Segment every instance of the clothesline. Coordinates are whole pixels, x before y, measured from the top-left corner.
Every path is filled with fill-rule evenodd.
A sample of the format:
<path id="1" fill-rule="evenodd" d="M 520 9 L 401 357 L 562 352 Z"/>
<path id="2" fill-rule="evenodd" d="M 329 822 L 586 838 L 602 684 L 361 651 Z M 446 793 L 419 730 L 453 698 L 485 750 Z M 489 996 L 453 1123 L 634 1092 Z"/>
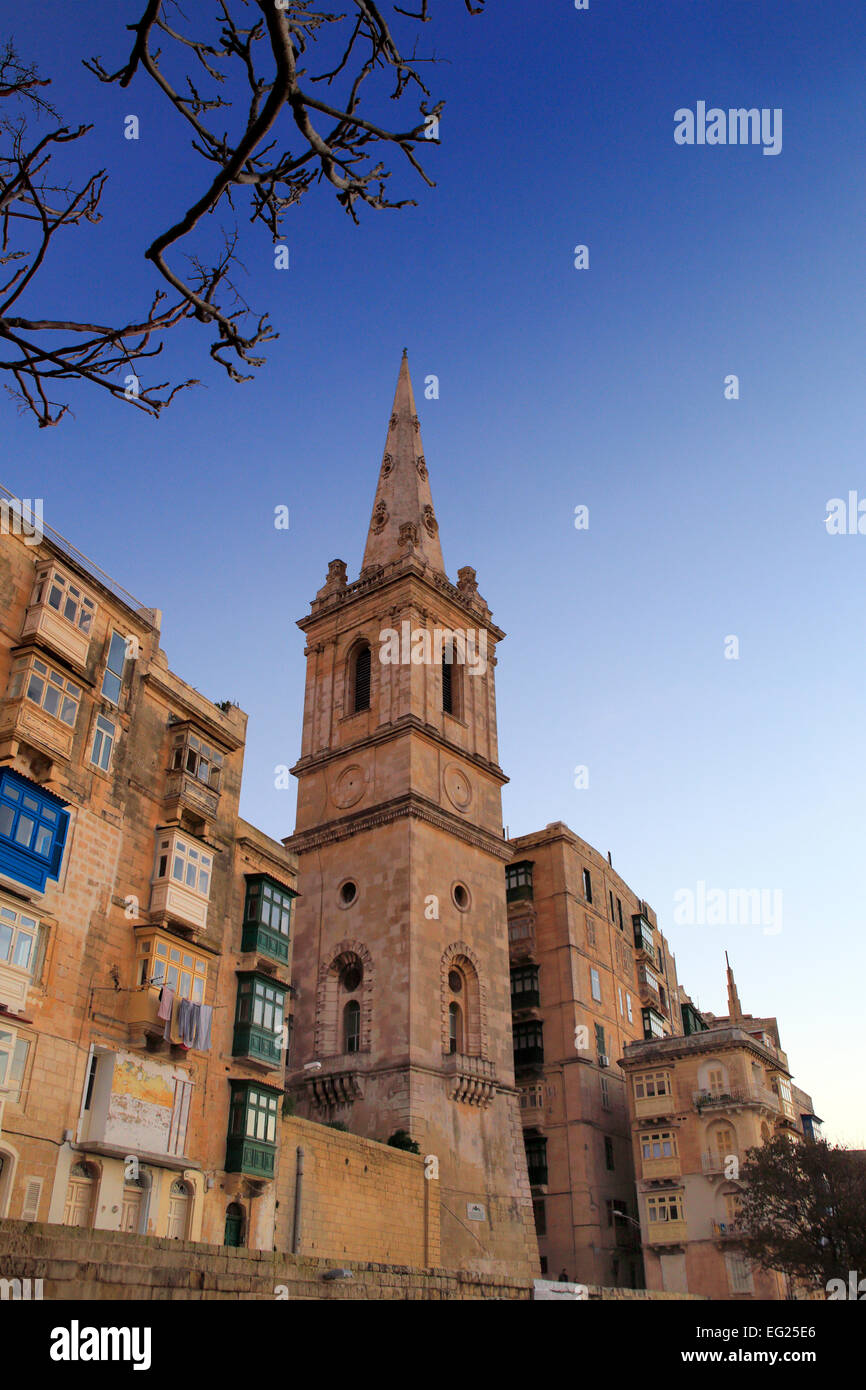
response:
<path id="1" fill-rule="evenodd" d="M 190 1049 L 205 1051 L 210 1048 L 211 1023 L 214 1007 L 185 999 L 177 999 L 174 989 L 164 985 L 160 991 L 160 1000 L 157 1017 L 165 1020 L 164 1039 L 174 1044 Z"/>

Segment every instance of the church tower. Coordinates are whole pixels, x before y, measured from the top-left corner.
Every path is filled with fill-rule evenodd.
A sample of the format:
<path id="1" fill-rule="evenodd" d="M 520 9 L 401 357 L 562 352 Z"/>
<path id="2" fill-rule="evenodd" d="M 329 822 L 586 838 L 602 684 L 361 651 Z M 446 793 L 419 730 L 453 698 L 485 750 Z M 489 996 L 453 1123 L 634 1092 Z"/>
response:
<path id="1" fill-rule="evenodd" d="M 506 779 L 498 763 L 494 677 L 496 646 L 502 637 L 468 567 L 460 569 L 456 586 L 446 576 L 407 358 L 403 355 L 359 578 L 348 584 L 345 563 L 336 559 L 300 627 L 306 636 L 306 685 L 296 831 L 285 843 L 300 859 L 293 975 L 296 989 L 292 1084 L 298 1113 L 312 1119 L 342 1121 L 351 1132 L 383 1141 L 403 1129 L 438 1161 L 442 1265 L 484 1272 L 532 1277 L 539 1266 L 513 1067 L 504 865 L 510 856 L 502 834 L 501 787 Z"/>

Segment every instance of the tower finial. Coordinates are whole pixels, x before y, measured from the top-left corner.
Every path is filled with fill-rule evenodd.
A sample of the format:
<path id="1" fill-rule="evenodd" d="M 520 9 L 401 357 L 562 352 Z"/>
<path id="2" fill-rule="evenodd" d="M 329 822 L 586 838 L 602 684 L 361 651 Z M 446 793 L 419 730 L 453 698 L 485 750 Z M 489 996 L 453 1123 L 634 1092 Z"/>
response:
<path id="1" fill-rule="evenodd" d="M 732 1023 L 739 1023 L 742 1019 L 742 1012 L 734 977 L 726 950 L 725 954 L 727 979 L 728 1011 L 729 1018 Z"/>
<path id="2" fill-rule="evenodd" d="M 436 573 L 445 574 L 444 565 L 417 413 L 408 363 L 408 351 L 404 347 L 387 435 L 384 458 L 380 470 L 361 571 L 402 560 L 411 552 L 428 564 Z"/>

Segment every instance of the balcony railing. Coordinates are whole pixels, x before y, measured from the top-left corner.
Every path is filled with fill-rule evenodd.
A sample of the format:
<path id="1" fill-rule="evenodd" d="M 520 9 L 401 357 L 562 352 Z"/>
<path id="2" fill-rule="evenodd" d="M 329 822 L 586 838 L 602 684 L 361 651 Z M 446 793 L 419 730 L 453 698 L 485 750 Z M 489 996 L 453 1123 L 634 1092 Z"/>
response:
<path id="1" fill-rule="evenodd" d="M 778 1096 L 767 1088 L 755 1086 L 733 1087 L 723 1091 L 698 1091 L 693 1093 L 693 1103 L 698 1112 L 710 1108 L 728 1108 L 745 1105 L 760 1105 L 775 1111 L 780 1110 L 780 1102 Z"/>
<path id="2" fill-rule="evenodd" d="M 712 1150 L 702 1152 L 702 1171 L 706 1174 L 723 1174 L 730 1158 L 739 1159 L 738 1154 L 727 1154 Z"/>
<path id="3" fill-rule="evenodd" d="M 744 1233 L 744 1228 L 742 1224 L 736 1221 L 720 1222 L 713 1221 L 711 1224 L 713 1236 L 720 1239 L 727 1239 L 739 1237 Z"/>
<path id="4" fill-rule="evenodd" d="M 199 814 L 209 817 L 215 817 L 219 806 L 219 791 L 208 786 L 184 769 L 168 771 L 164 799 L 169 816 L 178 814 L 183 807 L 188 807 Z"/>

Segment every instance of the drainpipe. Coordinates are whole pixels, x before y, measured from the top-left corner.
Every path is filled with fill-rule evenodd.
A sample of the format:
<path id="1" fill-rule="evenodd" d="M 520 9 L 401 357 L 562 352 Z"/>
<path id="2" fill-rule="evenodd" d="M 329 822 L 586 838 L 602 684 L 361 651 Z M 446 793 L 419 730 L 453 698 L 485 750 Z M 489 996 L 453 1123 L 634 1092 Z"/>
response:
<path id="1" fill-rule="evenodd" d="M 293 1226 L 292 1248 L 291 1252 L 295 1255 L 299 1253 L 302 1207 L 302 1197 L 304 1166 L 304 1149 L 298 1145 L 297 1152 Z"/>

